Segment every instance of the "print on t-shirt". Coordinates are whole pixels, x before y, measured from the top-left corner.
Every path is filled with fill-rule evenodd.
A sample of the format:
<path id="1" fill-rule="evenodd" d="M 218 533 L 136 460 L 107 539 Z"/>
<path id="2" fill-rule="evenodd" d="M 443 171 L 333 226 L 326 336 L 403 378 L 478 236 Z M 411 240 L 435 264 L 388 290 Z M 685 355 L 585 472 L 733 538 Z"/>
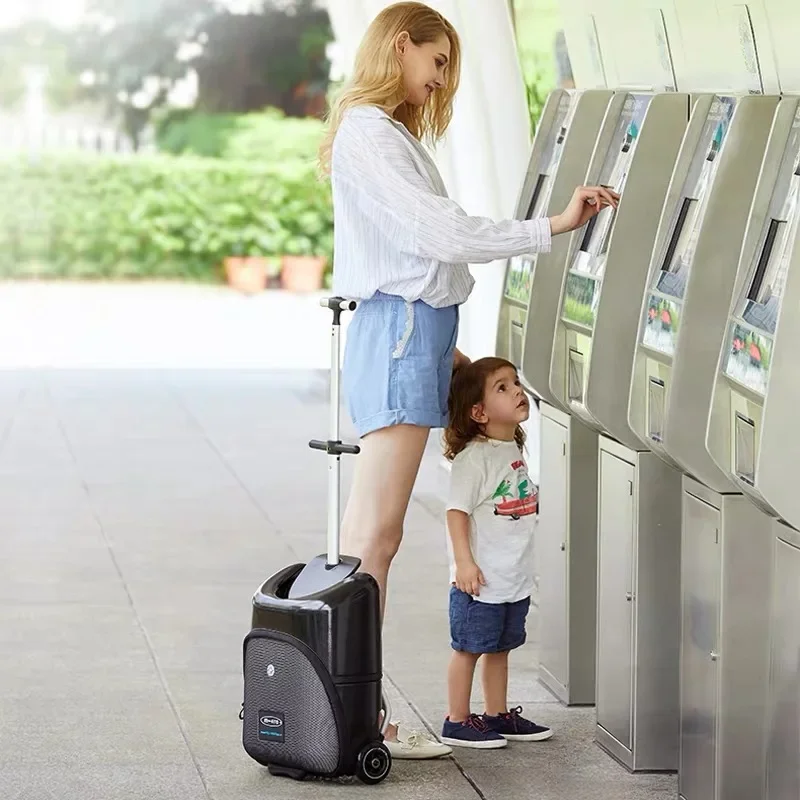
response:
<path id="1" fill-rule="evenodd" d="M 517 520 L 524 516 L 536 514 L 538 509 L 538 491 L 532 486 L 524 461 L 518 460 L 511 463 L 511 469 L 515 472 L 516 480 L 516 495 L 512 489 L 511 481 L 503 479 L 492 496 L 493 500 L 498 500 L 502 501 L 494 504 L 495 515 L 508 517 L 513 520 Z"/>

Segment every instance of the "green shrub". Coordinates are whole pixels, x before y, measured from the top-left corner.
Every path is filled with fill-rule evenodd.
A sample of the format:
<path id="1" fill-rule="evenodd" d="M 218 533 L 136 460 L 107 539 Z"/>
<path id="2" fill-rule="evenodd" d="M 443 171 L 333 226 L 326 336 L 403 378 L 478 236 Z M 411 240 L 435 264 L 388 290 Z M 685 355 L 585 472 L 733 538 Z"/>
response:
<path id="1" fill-rule="evenodd" d="M 300 164 L 271 165 L 196 158 L 149 157 L 121 158 L 71 156 L 33 161 L 20 160 L 0 162 L 0 176 L 4 190 L 0 202 L 0 270 L 5 277 L 177 278 L 200 280 L 218 280 L 222 260 L 229 255 L 279 255 L 293 251 L 331 256 L 332 209 L 329 186 L 317 180 L 313 167 Z"/>
<path id="2" fill-rule="evenodd" d="M 238 125 L 228 138 L 222 153 L 223 158 L 244 160 L 254 163 L 273 162 L 277 163 L 294 160 L 310 165 L 315 162 L 324 129 L 323 122 L 315 118 L 286 117 L 278 110 L 270 109 L 258 114 L 249 114 L 239 117 Z"/>
<path id="3" fill-rule="evenodd" d="M 156 143 L 160 152 L 175 155 L 185 154 L 207 157 L 221 157 L 229 137 L 238 125 L 240 117 L 234 114 L 208 114 L 196 113 L 191 110 L 172 110 L 156 125 Z"/>
<path id="4" fill-rule="evenodd" d="M 176 155 L 191 155 L 249 161 L 253 163 L 277 163 L 294 160 L 310 163 L 315 160 L 323 131 L 323 124 L 319 119 L 287 117 L 278 109 L 268 109 L 262 112 L 238 115 L 234 114 L 207 114 L 191 111 L 171 112 L 157 127 L 157 143 L 160 151 Z"/>

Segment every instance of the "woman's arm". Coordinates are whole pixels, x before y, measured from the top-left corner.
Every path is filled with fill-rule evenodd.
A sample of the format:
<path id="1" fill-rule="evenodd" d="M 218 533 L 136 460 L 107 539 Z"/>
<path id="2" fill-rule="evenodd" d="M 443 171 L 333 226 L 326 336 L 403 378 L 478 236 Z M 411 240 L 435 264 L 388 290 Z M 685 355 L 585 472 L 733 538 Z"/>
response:
<path id="1" fill-rule="evenodd" d="M 411 150 L 412 146 L 388 119 L 345 118 L 337 133 L 334 156 L 334 180 L 347 184 L 359 203 L 360 209 L 401 249 L 418 257 L 433 259 L 447 263 L 484 263 L 513 256 L 547 251 L 550 247 L 551 225 L 548 219 L 494 221 L 485 217 L 467 215 L 458 204 L 431 191 L 427 178 L 418 172 Z"/>
<path id="2" fill-rule="evenodd" d="M 334 179 L 348 185 L 362 212 L 399 248 L 416 256 L 453 264 L 484 263 L 514 256 L 549 251 L 552 236 L 579 228 L 604 207 L 615 206 L 620 196 L 604 187 L 578 187 L 564 212 L 549 218 L 495 221 L 485 217 L 467 215 L 456 202 L 432 192 L 428 179 L 419 172 L 412 154 L 412 145 L 387 117 L 355 118 L 343 119 L 334 144 Z"/>

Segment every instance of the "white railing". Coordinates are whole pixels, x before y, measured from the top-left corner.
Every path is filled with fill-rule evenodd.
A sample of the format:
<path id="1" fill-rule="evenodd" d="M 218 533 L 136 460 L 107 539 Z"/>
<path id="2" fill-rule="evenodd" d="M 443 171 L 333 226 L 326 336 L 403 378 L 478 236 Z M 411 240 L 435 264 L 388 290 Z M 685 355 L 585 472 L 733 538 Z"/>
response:
<path id="1" fill-rule="evenodd" d="M 0 153 L 65 152 L 79 152 L 105 154 L 134 154 L 134 149 L 131 139 L 115 127 L 93 124 L 77 124 L 71 121 L 49 120 L 35 131 L 25 121 L 0 117 Z M 152 136 L 148 133 L 142 137 L 138 153 L 151 152 L 155 149 Z"/>

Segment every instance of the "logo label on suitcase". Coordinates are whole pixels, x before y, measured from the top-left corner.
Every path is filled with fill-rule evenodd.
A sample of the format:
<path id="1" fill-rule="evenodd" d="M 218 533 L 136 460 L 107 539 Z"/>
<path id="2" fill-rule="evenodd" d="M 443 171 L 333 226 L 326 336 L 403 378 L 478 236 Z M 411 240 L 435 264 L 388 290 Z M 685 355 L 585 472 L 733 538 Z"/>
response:
<path id="1" fill-rule="evenodd" d="M 259 713 L 259 729 L 258 737 L 260 741 L 271 742 L 284 742 L 284 715 L 280 713 L 271 711 L 261 710 Z"/>

